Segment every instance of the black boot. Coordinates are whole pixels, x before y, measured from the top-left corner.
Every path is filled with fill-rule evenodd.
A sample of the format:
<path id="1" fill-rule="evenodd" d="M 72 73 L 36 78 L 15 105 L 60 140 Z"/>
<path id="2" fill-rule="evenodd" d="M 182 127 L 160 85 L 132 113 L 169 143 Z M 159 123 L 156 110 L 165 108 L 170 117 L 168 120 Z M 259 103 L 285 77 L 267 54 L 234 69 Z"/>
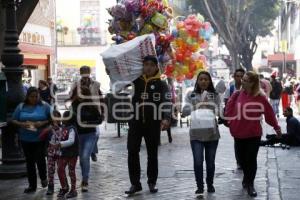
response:
<path id="1" fill-rule="evenodd" d="M 210 193 L 214 193 L 215 192 L 215 188 L 214 188 L 213 184 L 208 184 L 207 187 L 207 192 Z"/>
<path id="2" fill-rule="evenodd" d="M 169 143 L 172 143 L 172 136 L 169 136 L 168 139 Z"/>
<path id="3" fill-rule="evenodd" d="M 129 194 L 129 195 L 133 194 L 142 190 L 142 186 L 140 185 L 134 186 L 136 185 L 132 185 L 129 189 L 130 190 L 125 191 L 125 194 Z"/>
<path id="4" fill-rule="evenodd" d="M 36 188 L 30 186 L 24 190 L 24 193 L 32 193 L 36 191 Z"/>
<path id="5" fill-rule="evenodd" d="M 48 184 L 48 189 L 46 193 L 46 195 L 53 195 L 54 191 L 54 185 L 52 184 Z"/>
<path id="6" fill-rule="evenodd" d="M 247 191 L 249 196 L 254 197 L 258 196 L 257 195 L 257 193 L 253 185 L 248 185 Z"/>
<path id="7" fill-rule="evenodd" d="M 204 191 L 204 187 L 198 187 L 196 191 L 195 190 L 195 194 L 202 195 L 203 195 Z"/>
<path id="8" fill-rule="evenodd" d="M 150 193 L 154 193 L 158 192 L 158 190 L 155 186 L 155 184 L 150 183 L 148 184 Z"/>

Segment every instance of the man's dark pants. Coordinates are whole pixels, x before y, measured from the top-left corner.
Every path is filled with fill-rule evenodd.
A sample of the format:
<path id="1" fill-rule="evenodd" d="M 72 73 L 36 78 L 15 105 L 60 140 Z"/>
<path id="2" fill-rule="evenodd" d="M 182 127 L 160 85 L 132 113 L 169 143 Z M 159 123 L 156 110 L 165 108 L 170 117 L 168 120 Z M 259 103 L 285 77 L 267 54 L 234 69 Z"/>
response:
<path id="1" fill-rule="evenodd" d="M 158 145 L 160 133 L 160 121 L 148 121 L 145 123 L 136 120 L 129 122 L 128 139 L 127 143 L 128 153 L 128 167 L 130 180 L 131 184 L 137 186 L 141 185 L 140 180 L 141 171 L 139 155 L 142 138 L 144 137 L 145 142 L 147 150 L 148 157 L 147 170 L 148 184 L 156 184 L 157 179 L 158 175 Z"/>

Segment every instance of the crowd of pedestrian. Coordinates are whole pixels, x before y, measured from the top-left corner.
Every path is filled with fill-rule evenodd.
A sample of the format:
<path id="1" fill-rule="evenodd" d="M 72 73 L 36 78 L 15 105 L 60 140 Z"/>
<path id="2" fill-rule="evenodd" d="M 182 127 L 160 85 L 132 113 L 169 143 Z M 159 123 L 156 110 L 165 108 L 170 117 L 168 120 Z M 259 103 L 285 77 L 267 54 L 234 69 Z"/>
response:
<path id="1" fill-rule="evenodd" d="M 294 145 L 300 145 L 300 122 L 293 116 L 292 101 L 293 97 L 299 113 L 300 109 L 300 84 L 287 80 L 283 85 L 273 73 L 270 81 L 254 72 L 237 69 L 233 75 L 233 79 L 226 88 L 224 96 L 214 86 L 210 73 L 202 70 L 197 76 L 194 89 L 185 95 L 185 104 L 180 111 L 175 102 L 176 96 L 173 82 L 166 83 L 161 77 L 157 58 L 153 56 L 146 56 L 143 60 L 143 74 L 133 82 L 134 90 L 131 102 L 133 106 L 133 117 L 128 122 L 129 127 L 127 140 L 129 180 L 131 185 L 124 193 L 131 195 L 142 190 L 140 159 L 139 155 L 142 138 L 144 138 L 147 151 L 147 181 L 150 193 L 159 192 L 156 186 L 158 175 L 158 148 L 160 144 L 161 131 L 168 131 L 169 142 L 172 143 L 171 126 L 179 111 L 182 117 L 190 116 L 191 122 L 189 133 L 197 188 L 195 193 L 201 196 L 204 192 L 206 182 L 207 192 L 214 193 L 215 160 L 220 137 L 219 124 L 223 123 L 228 126 L 234 141 L 234 150 L 237 166 L 244 174 L 242 185 L 251 197 L 258 196 L 254 184 L 257 168 L 257 157 L 260 146 L 279 142 Z M 54 195 L 54 176 L 57 171 L 61 187 L 57 196 L 71 198 L 77 196 L 75 167 L 78 159 L 81 167 L 81 192 L 87 192 L 90 178 L 90 159 L 97 161 L 97 145 L 100 134 L 99 126 L 104 119 L 105 114 L 103 94 L 100 89 L 100 83 L 90 78 L 91 70 L 89 66 L 81 66 L 80 71 L 81 78 L 72 85 L 68 101 L 72 102 L 70 109 L 62 113 L 54 106 L 56 93 L 58 89 L 50 76 L 47 81 L 40 80 L 38 88 L 30 86 L 28 82 L 24 83 L 25 101 L 19 104 L 13 114 L 12 123 L 18 127 L 19 137 L 25 155 L 29 185 L 23 192 L 28 193 L 35 192 L 37 188 L 36 166 L 43 187 L 48 187 L 46 195 Z M 268 124 L 272 126 L 276 134 L 268 136 L 268 140 L 260 141 L 263 134 L 261 123 L 262 115 Z M 287 119 L 287 134 L 281 134 L 281 128 L 278 124 L 280 100 L 282 102 L 283 114 Z M 68 165 L 71 186 L 69 186 L 65 170 Z M 206 180 L 204 183 L 203 167 L 204 159 L 206 166 Z"/>

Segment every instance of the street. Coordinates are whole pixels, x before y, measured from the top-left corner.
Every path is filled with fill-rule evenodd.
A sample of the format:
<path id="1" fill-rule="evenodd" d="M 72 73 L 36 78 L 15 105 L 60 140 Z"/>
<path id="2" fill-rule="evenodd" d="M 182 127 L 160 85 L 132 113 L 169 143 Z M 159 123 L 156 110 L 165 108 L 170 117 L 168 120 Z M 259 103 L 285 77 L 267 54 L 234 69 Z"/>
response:
<path id="1" fill-rule="evenodd" d="M 195 194 L 196 186 L 194 178 L 192 154 L 189 141 L 188 129 L 184 123 L 183 128 L 178 127 L 172 128 L 173 142 L 169 145 L 166 132 L 162 132 L 162 144 L 159 148 L 159 176 L 157 184 L 159 191 L 155 194 L 151 194 L 148 189 L 146 174 L 146 150 L 143 142 L 141 149 L 141 161 L 142 175 L 141 179 L 144 190 L 129 198 L 124 192 L 130 186 L 127 169 L 126 130 L 121 130 L 121 138 L 117 138 L 117 131 L 114 124 L 106 124 L 106 131 L 104 125 L 101 126 L 101 137 L 98 143 L 99 149 L 98 162 L 91 162 L 91 175 L 89 185 L 89 192 L 83 194 L 80 189 L 80 167 L 77 163 L 77 179 L 78 199 L 98 200 L 131 199 L 135 200 L 152 199 L 198 199 Z M 279 147 L 261 147 L 259 152 L 258 161 L 258 169 L 255 181 L 255 186 L 259 195 L 254 199 L 287 200 L 294 200 L 299 199 L 300 191 L 300 148 L 292 148 L 289 150 L 284 150 Z M 222 125 L 220 127 L 221 137 L 217 151 L 216 164 L 215 184 L 216 192 L 213 194 L 204 193 L 204 199 L 215 199 L 230 200 L 251 199 L 247 194 L 246 190 L 242 189 L 242 172 L 236 169 L 235 160 L 233 150 L 233 141 L 228 129 Z M 27 178 L 12 180 L 0 180 L 0 200 L 35 199 L 55 199 L 59 189 L 59 182 L 56 174 L 55 183 L 55 193 L 53 197 L 46 196 L 46 189 L 41 189 L 40 183 L 36 194 L 23 194 L 23 190 L 27 185 Z M 285 130 L 285 122 L 283 118 L 279 120 L 284 133 Z M 270 132 L 271 128 L 264 124 L 264 132 Z"/>

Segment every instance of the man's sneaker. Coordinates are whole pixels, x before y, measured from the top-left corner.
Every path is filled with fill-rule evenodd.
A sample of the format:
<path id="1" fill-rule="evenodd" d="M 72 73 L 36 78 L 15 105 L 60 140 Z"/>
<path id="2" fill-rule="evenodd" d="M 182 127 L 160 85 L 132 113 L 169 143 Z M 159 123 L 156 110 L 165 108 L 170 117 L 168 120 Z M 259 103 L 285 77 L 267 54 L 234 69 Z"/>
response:
<path id="1" fill-rule="evenodd" d="M 41 184 L 43 188 L 47 187 L 48 185 L 48 180 L 46 178 L 45 180 L 41 180 Z"/>
<path id="2" fill-rule="evenodd" d="M 157 193 L 158 191 L 158 190 L 155 186 L 155 184 L 150 183 L 148 184 L 150 193 Z"/>
<path id="3" fill-rule="evenodd" d="M 77 196 L 77 191 L 75 190 L 71 190 L 66 196 L 66 198 L 72 198 Z"/>
<path id="4" fill-rule="evenodd" d="M 210 193 L 214 193 L 215 191 L 215 189 L 213 185 L 212 184 L 208 184 L 210 185 L 207 185 L 207 192 Z"/>
<path id="5" fill-rule="evenodd" d="M 58 193 L 57 197 L 64 197 L 67 192 L 68 194 L 68 190 L 64 189 L 60 189 L 59 193 Z"/>
<path id="6" fill-rule="evenodd" d="M 81 191 L 84 192 L 88 192 L 88 183 L 83 181 L 82 180 L 81 187 Z"/>
<path id="7" fill-rule="evenodd" d="M 91 156 L 92 161 L 96 162 L 97 160 L 97 155 L 94 153 L 92 153 Z"/>
<path id="8" fill-rule="evenodd" d="M 46 195 L 53 195 L 54 191 L 54 185 L 53 184 L 49 184 L 48 187 L 48 191 L 47 189 Z"/>
<path id="9" fill-rule="evenodd" d="M 137 186 L 133 185 L 128 189 L 130 190 L 125 191 L 125 194 L 129 194 L 129 195 L 133 194 L 142 190 L 142 186 L 140 185 Z"/>

